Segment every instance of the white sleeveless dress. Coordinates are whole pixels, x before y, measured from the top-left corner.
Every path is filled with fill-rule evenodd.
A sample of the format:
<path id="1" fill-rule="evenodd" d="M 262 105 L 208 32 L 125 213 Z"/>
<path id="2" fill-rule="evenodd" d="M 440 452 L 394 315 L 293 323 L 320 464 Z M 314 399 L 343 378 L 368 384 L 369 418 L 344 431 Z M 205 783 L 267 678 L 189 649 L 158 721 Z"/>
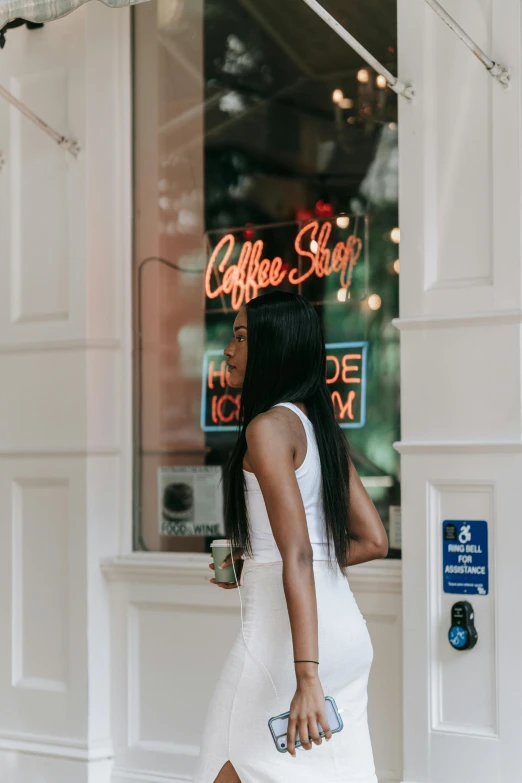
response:
<path id="1" fill-rule="evenodd" d="M 377 783 L 367 720 L 367 683 L 373 656 L 373 650 L 368 631 L 345 576 L 334 562 L 335 571 L 329 566 L 321 500 L 321 468 L 314 430 L 310 421 L 295 404 L 277 403 L 290 408 L 302 421 L 307 438 L 307 454 L 296 475 L 303 500 L 314 557 L 313 563 L 318 615 L 319 663 L 318 672 L 324 694 L 333 696 L 341 714 L 344 729 L 309 750 L 298 749 L 295 756 L 277 751 L 268 727 L 268 718 L 289 710 L 296 688 L 291 629 L 282 579 L 282 560 L 273 536 L 260 488 L 254 473 L 245 471 L 247 486 L 246 502 L 251 527 L 253 558 L 245 558 L 240 587 L 243 605 L 244 633 L 240 629 L 223 667 L 211 698 L 203 728 L 200 754 L 192 783 L 213 783 L 225 763 L 230 759 L 242 783 Z M 266 667 L 278 692 L 277 698 L 271 681 L 262 664 Z"/>

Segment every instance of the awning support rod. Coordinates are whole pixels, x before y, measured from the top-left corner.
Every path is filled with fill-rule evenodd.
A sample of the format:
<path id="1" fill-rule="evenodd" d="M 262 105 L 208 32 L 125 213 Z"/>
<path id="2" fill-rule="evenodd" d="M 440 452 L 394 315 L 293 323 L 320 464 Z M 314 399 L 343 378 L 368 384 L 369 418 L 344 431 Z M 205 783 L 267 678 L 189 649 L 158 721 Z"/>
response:
<path id="1" fill-rule="evenodd" d="M 26 106 L 13 95 L 0 85 L 0 95 L 25 115 L 30 120 L 54 140 L 57 144 L 65 149 L 75 157 L 79 154 L 80 150 L 78 143 L 76 141 L 69 139 L 55 131 Z"/>
<path id="2" fill-rule="evenodd" d="M 481 62 L 489 73 L 500 82 L 503 87 L 508 87 L 510 82 L 510 75 L 508 70 L 502 65 L 491 60 L 486 54 L 447 12 L 437 0 L 424 0 L 435 12 L 465 44 Z"/>
<path id="3" fill-rule="evenodd" d="M 305 3 L 343 40 L 355 51 L 378 73 L 384 76 L 390 89 L 408 99 L 412 99 L 414 95 L 414 91 L 412 87 L 402 82 L 389 71 L 356 39 L 316 0 L 304 0 Z"/>

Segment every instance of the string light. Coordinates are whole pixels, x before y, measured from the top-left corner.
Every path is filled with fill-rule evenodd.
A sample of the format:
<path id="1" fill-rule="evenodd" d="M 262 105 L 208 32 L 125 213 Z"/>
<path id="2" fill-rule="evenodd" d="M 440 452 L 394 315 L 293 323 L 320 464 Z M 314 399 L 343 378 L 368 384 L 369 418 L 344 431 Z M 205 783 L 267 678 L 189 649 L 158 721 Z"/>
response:
<path id="1" fill-rule="evenodd" d="M 300 207 L 296 211 L 296 220 L 301 222 L 304 221 L 309 221 L 313 219 L 313 211 Z"/>
<path id="2" fill-rule="evenodd" d="M 369 74 L 368 70 L 364 69 L 360 69 L 357 74 L 357 79 L 360 83 L 365 84 L 363 83 L 368 83 L 369 79 Z"/>
<path id="3" fill-rule="evenodd" d="M 245 226 L 246 226 L 244 231 L 243 232 L 243 238 L 246 240 L 251 240 L 255 238 L 255 233 L 256 235 L 255 229 L 251 228 L 252 224 L 253 223 L 246 223 Z"/>
<path id="4" fill-rule="evenodd" d="M 332 101 L 337 104 L 339 104 L 343 101 L 344 97 L 342 90 L 339 89 L 335 89 L 332 94 Z"/>
<path id="5" fill-rule="evenodd" d="M 352 99 L 348 98 L 343 98 L 339 103 L 340 108 L 346 109 L 350 109 L 353 108 L 354 102 Z"/>
<path id="6" fill-rule="evenodd" d="M 349 226 L 350 222 L 350 218 L 347 216 L 338 216 L 336 220 L 336 224 L 338 228 L 345 229 Z"/>
<path id="7" fill-rule="evenodd" d="M 323 217 L 329 217 L 333 216 L 333 208 L 331 204 L 322 200 L 318 200 L 316 203 L 315 208 L 316 215 Z"/>
<path id="8" fill-rule="evenodd" d="M 394 227 L 390 233 L 390 238 L 393 243 L 398 244 L 400 243 L 400 230 L 398 227 Z"/>
<path id="9" fill-rule="evenodd" d="M 346 288 L 342 288 L 337 291 L 337 298 L 339 302 L 345 302 L 347 299 L 348 292 Z"/>
<path id="10" fill-rule="evenodd" d="M 393 268 L 397 275 L 398 274 L 400 273 L 400 261 L 401 260 L 397 259 L 393 262 Z"/>
<path id="11" fill-rule="evenodd" d="M 376 84 L 378 88 L 382 89 L 386 88 L 387 84 L 387 80 L 382 74 L 378 74 L 376 78 Z"/>
<path id="12" fill-rule="evenodd" d="M 370 309 L 374 311 L 378 310 L 381 306 L 382 302 L 381 297 L 377 294 L 371 294 L 368 298 L 367 302 Z"/>
<path id="13" fill-rule="evenodd" d="M 310 249 L 314 254 L 317 253 L 318 248 L 318 244 L 316 240 L 311 240 L 310 245 Z"/>

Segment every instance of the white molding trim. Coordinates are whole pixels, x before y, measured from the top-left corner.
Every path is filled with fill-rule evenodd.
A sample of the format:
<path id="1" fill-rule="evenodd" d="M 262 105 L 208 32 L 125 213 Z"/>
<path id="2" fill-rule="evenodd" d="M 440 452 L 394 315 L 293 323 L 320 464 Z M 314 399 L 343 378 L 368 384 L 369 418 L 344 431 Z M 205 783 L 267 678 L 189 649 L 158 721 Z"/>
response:
<path id="1" fill-rule="evenodd" d="M 443 315 L 430 315 L 399 318 L 392 319 L 392 324 L 401 331 L 428 329 L 493 325 L 518 324 L 522 323 L 522 310 L 511 310 L 484 312 L 465 314 Z"/>
<path id="2" fill-rule="evenodd" d="M 106 579 L 110 582 L 130 582 L 160 584 L 177 584 L 181 585 L 194 584 L 202 584 L 210 579 L 209 555 L 204 553 L 135 552 L 125 556 L 107 559 L 101 562 L 101 567 Z"/>
<path id="3" fill-rule="evenodd" d="M 398 559 L 382 559 L 354 566 L 348 567 L 348 580 L 352 589 L 358 592 L 371 592 L 402 593 L 402 560 Z"/>
<path id="4" fill-rule="evenodd" d="M 119 351 L 122 347 L 120 340 L 114 339 L 65 339 L 50 341 L 45 340 L 24 342 L 20 341 L 5 343 L 0 343 L 0 354 L 39 353 L 43 353 L 61 351 L 77 351 L 100 350 Z"/>
<path id="5" fill-rule="evenodd" d="M 424 291 L 442 290 L 447 289 L 480 287 L 493 285 L 494 283 L 492 275 L 486 275 L 488 276 L 476 277 L 467 277 L 452 279 L 437 279 L 426 287 Z"/>
<path id="6" fill-rule="evenodd" d="M 1 731 L 0 736 L 0 751 L 7 751 L 76 761 L 95 762 L 114 758 L 114 752 L 112 744 L 109 740 L 105 740 L 88 744 L 82 741 L 66 738 L 32 734 Z"/>
<path id="7" fill-rule="evenodd" d="M 134 399 L 134 266 L 134 182 L 133 113 L 134 105 L 133 82 L 132 15 L 130 8 L 121 8 L 118 20 L 119 55 L 117 62 L 119 85 L 117 115 L 119 122 L 118 156 L 115 162 L 118 168 L 117 181 L 119 185 L 115 206 L 117 210 L 116 225 L 118 244 L 121 301 L 118 325 L 122 352 L 120 399 L 121 410 L 120 417 L 121 448 L 120 493 L 121 508 L 117 554 L 131 552 L 133 545 L 134 489 L 134 426 L 135 422 Z"/>
<path id="8" fill-rule="evenodd" d="M 114 457 L 120 456 L 121 452 L 119 448 L 91 447 L 93 448 L 75 450 L 65 449 L 56 449 L 52 451 L 43 451 L 22 449 L 14 451 L 12 450 L 0 450 L 0 459 L 49 459 L 54 458 L 59 459 L 82 458 L 86 459 L 93 456 Z"/>
<path id="9" fill-rule="evenodd" d="M 186 783 L 193 780 L 193 776 L 185 776 L 165 774 L 152 771 L 135 769 L 121 768 L 115 768 L 112 773 L 112 779 L 113 783 Z"/>
<path id="10" fill-rule="evenodd" d="M 102 571 L 109 582 L 129 582 L 161 584 L 202 584 L 209 580 L 209 555 L 205 553 L 166 553 L 160 552 L 148 553 L 136 552 L 125 556 L 103 560 L 101 564 Z M 383 559 L 350 567 L 347 572 L 350 583 L 356 590 L 396 592 L 400 593 L 402 589 L 402 564 L 400 560 Z"/>
<path id="11" fill-rule="evenodd" d="M 200 754 L 202 746 L 198 745 L 181 744 L 177 743 L 151 740 L 139 740 L 134 742 L 131 746 L 133 750 L 140 750 L 148 753 L 163 754 L 168 754 L 176 756 L 184 756 L 197 758 Z"/>
<path id="12" fill-rule="evenodd" d="M 402 455 L 417 454 L 440 454 L 463 453 L 474 453 L 478 454 L 487 453 L 522 453 L 522 441 L 445 441 L 438 442 L 432 441 L 398 441 L 393 443 L 394 448 Z"/>

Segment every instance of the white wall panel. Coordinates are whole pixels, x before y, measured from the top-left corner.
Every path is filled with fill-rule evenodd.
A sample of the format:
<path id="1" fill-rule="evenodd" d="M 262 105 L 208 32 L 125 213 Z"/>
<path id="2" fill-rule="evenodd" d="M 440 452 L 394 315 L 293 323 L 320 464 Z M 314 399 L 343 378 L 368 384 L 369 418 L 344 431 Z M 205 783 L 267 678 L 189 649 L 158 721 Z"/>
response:
<path id="1" fill-rule="evenodd" d="M 12 743 L 24 743 L 29 746 L 75 743 L 81 745 L 86 723 L 84 712 L 86 651 L 82 642 L 86 613 L 85 601 L 82 597 L 82 584 L 85 579 L 85 541 L 83 533 L 85 492 L 82 487 L 83 460 L 67 458 L 3 457 L 0 461 L 0 530 L 2 541 L 0 552 L 0 625 L 4 629 L 3 642 L 0 646 L 0 747 L 13 747 Z"/>
<path id="2" fill-rule="evenodd" d="M 22 781 L 29 783 L 111 783 L 111 761 L 102 761 L 92 764 L 90 771 L 76 760 L 69 759 L 65 760 L 54 757 L 51 754 L 43 760 L 41 756 L 30 753 L 20 753 L 0 754 L 0 780 L 4 783 L 18 783 Z M 154 783 L 154 781 L 146 780 L 142 783 Z M 136 783 L 135 779 L 128 783 Z M 55 752 L 61 749 L 55 748 Z"/>
<path id="3" fill-rule="evenodd" d="M 402 693 L 402 611 L 400 590 L 393 592 L 373 588 L 368 590 L 354 590 L 359 607 L 366 620 L 374 651 L 374 657 L 368 689 L 369 700 L 368 715 L 377 775 L 380 783 L 402 780 L 402 722 L 403 716 Z"/>
<path id="4" fill-rule="evenodd" d="M 0 624 L 5 631 L 0 649 L 0 771 L 2 767 L 2 751 L 28 753 L 85 761 L 111 758 L 109 648 L 100 642 L 110 632 L 108 615 L 99 610 L 95 615 L 87 609 L 107 601 L 107 587 L 99 566 L 99 553 L 106 556 L 115 551 L 117 538 L 114 522 L 117 516 L 117 506 L 114 502 L 114 487 L 119 485 L 118 456 L 54 457 L 49 455 L 41 457 L 0 457 L 0 532 L 3 540 L 0 555 Z M 20 778 L 15 783 L 33 783 L 32 779 Z"/>
<path id="5" fill-rule="evenodd" d="M 68 585 L 70 568 L 68 527 L 70 514 L 68 484 L 66 480 L 54 479 L 14 479 L 12 487 L 13 494 L 12 517 L 13 530 L 12 627 L 12 682 L 15 687 L 47 691 L 65 692 L 69 684 L 69 626 Z"/>
<path id="6" fill-rule="evenodd" d="M 517 556 L 522 546 L 522 533 L 512 514 L 521 504 L 522 439 L 521 400 L 521 211 L 520 207 L 521 101 L 521 8 L 518 0 L 445 0 L 444 7 L 493 60 L 508 68 L 512 86 L 504 90 L 426 3 L 398 0 L 399 77 L 415 86 L 415 100 L 399 102 L 401 269 L 400 297 L 402 458 L 404 721 L 404 780 L 413 783 L 510 783 L 520 780 L 520 748 L 522 684 L 516 653 L 522 643 Z M 490 593 L 486 597 L 443 593 L 441 553 L 442 520 L 451 519 L 485 519 L 489 524 Z M 447 640 L 451 604 L 468 596 L 475 610 L 478 641 L 474 649 L 457 654 Z"/>
<path id="7" fill-rule="evenodd" d="M 401 372 L 408 380 L 401 389 L 402 409 L 401 436 L 404 441 L 457 441 L 518 440 L 521 429 L 521 415 L 518 391 L 519 381 L 519 366 L 517 361 L 506 362 L 506 356 L 516 356 L 519 349 L 519 329 L 517 324 L 503 324 L 496 319 L 491 322 L 469 326 L 464 322 L 459 326 L 405 330 L 401 334 Z"/>
<path id="8" fill-rule="evenodd" d="M 11 31 L 10 45 L 5 46 L 0 71 L 0 81 L 5 88 L 11 91 L 57 131 L 78 140 L 84 154 L 75 160 L 5 100 L 0 101 L 0 148 L 6 161 L 0 175 L 0 229 L 3 239 L 1 254 L 5 262 L 0 290 L 0 347 L 30 341 L 40 344 L 52 341 L 83 338 L 85 317 L 85 273 L 81 271 L 86 259 L 86 216 L 83 208 L 85 167 L 85 77 L 82 65 L 84 50 L 84 15 L 81 10 L 36 32 L 22 28 Z"/>
<path id="9" fill-rule="evenodd" d="M 0 353 L 0 375 L 2 379 L 2 404 L 0 408 L 0 443 L 2 452 L 22 452 L 84 449 L 85 439 L 85 415 L 78 410 L 79 405 L 85 398 L 85 355 L 83 351 L 41 351 Z"/>
<path id="10" fill-rule="evenodd" d="M 11 318 L 14 323 L 67 320 L 69 311 L 69 260 L 71 253 L 71 238 L 68 225 L 68 172 L 70 163 L 64 150 L 24 117 L 17 108 L 11 107 L 11 238 Z M 64 67 L 13 77 L 10 81 L 11 92 L 40 116 L 52 127 L 62 129 L 64 135 L 68 128 L 68 74 Z"/>
<path id="11" fill-rule="evenodd" d="M 431 730 L 435 731 L 491 737 L 497 735 L 497 671 L 496 648 L 497 643 L 495 607 L 496 594 L 495 583 L 495 554 L 494 535 L 495 527 L 494 498 L 494 485 L 481 482 L 471 483 L 449 481 L 442 483 L 429 483 L 428 488 L 428 525 L 430 533 L 430 564 L 429 579 L 431 586 L 430 634 L 431 640 Z M 449 519 L 484 520 L 488 523 L 488 539 L 490 570 L 489 577 L 490 591 L 488 595 L 467 597 L 443 592 L 442 553 L 442 522 Z M 471 656 L 451 649 L 447 639 L 452 605 L 463 598 L 472 602 L 476 627 L 480 628 L 480 640 Z"/>
<path id="12" fill-rule="evenodd" d="M 107 562 L 103 570 L 111 582 L 112 612 L 113 731 L 118 752 L 115 761 L 114 782 L 190 779 L 198 755 L 202 724 L 216 679 L 240 627 L 239 599 L 237 595 L 222 594 L 207 582 L 207 559 L 202 556 L 171 557 L 161 554 L 130 557 L 124 560 Z M 381 783 L 398 783 L 401 777 L 402 714 L 401 689 L 401 616 L 400 563 L 390 561 L 350 569 L 349 580 L 362 612 L 366 616 L 374 648 L 374 662 L 370 679 L 369 712 L 376 765 Z M 180 705 L 190 705 L 186 715 Z"/>
<path id="13" fill-rule="evenodd" d="M 450 287 L 488 286 L 493 284 L 493 227 L 491 220 L 493 205 L 492 182 L 492 140 L 493 80 L 488 79 L 468 50 L 458 43 L 454 34 L 444 23 L 434 24 L 433 12 L 428 9 L 425 15 L 425 77 L 420 101 L 426 104 L 427 114 L 424 138 L 426 243 L 425 248 L 425 290 Z M 466 28 L 483 49 L 490 52 L 492 42 L 493 0 L 450 0 L 445 6 Z"/>
<path id="14" fill-rule="evenodd" d="M 404 685 L 405 781 L 452 783 L 472 779 L 477 783 L 502 783 L 516 781 L 519 774 L 517 733 L 522 727 L 519 706 L 522 699 L 522 682 L 518 675 L 517 651 L 522 642 L 522 627 L 512 619 L 518 616 L 517 601 L 520 570 L 516 562 L 522 545 L 522 529 L 514 522 L 513 511 L 522 503 L 522 444 L 518 452 L 452 451 L 451 447 L 431 453 L 429 445 L 419 445 L 416 451 L 402 456 L 403 491 Z M 489 529 L 490 590 L 487 596 L 442 593 L 441 522 L 450 519 L 486 519 Z M 447 639 L 451 605 L 462 598 L 470 601 L 476 613 L 477 645 L 471 651 L 457 652 L 452 650 Z"/>
<path id="15" fill-rule="evenodd" d="M 133 604 L 129 609 L 129 665 L 130 681 L 129 704 L 129 745 L 145 750 L 184 756 L 197 756 L 199 752 L 198 742 L 193 742 L 200 732 L 200 711 L 208 697 L 208 690 L 202 687 L 201 677 L 207 677 L 209 668 L 214 669 L 210 640 L 222 634 L 224 645 L 237 633 L 237 619 L 229 607 L 214 608 L 210 614 L 207 607 L 195 605 Z"/>
<path id="16" fill-rule="evenodd" d="M 130 11 L 109 9 L 101 3 L 91 3 L 35 32 L 22 27 L 10 31 L 0 64 L 0 82 L 59 132 L 78 140 L 81 152 L 76 160 L 0 99 L 0 149 L 6 162 L 0 173 L 0 219 L 2 284 L 0 288 L 0 561 L 0 781 L 8 783 L 109 783 L 114 750 L 111 742 L 108 589 L 99 566 L 101 557 L 114 556 L 118 550 L 121 515 L 131 507 L 130 454 L 131 421 L 130 322 Z"/>
<path id="17" fill-rule="evenodd" d="M 426 3 L 398 0 L 400 78 L 413 84 L 416 94 L 413 102 L 399 101 L 401 264 L 401 317 L 445 315 L 520 309 L 520 177 L 520 9 L 516 0 L 448 0 L 442 5 L 491 57 L 509 68 L 513 80 L 508 91 L 490 77 L 482 65 Z"/>
<path id="18" fill-rule="evenodd" d="M 126 473 L 122 471 L 120 455 L 91 454 L 87 457 L 85 468 L 87 506 L 85 523 L 86 561 L 88 583 L 85 594 L 88 607 L 87 624 L 84 632 L 88 641 L 87 660 L 89 675 L 87 684 L 88 690 L 89 708 L 87 716 L 88 736 L 94 746 L 109 747 L 112 756 L 112 745 L 110 720 L 111 706 L 110 639 L 110 611 L 108 589 L 100 567 L 100 560 L 118 550 L 118 522 L 123 512 L 119 488 L 126 480 Z M 81 593 L 74 600 L 83 601 Z"/>
<path id="19" fill-rule="evenodd" d="M 113 728 L 114 742 L 119 749 L 115 767 L 157 774 L 172 774 L 190 777 L 198 754 L 201 724 L 217 676 L 232 642 L 239 629 L 237 603 L 211 594 L 205 581 L 206 573 L 200 573 L 199 586 L 188 582 L 184 585 L 131 584 L 120 594 L 113 613 L 112 669 L 115 687 L 112 698 L 115 708 Z M 186 711 L 179 706 L 184 704 L 188 706 Z"/>

